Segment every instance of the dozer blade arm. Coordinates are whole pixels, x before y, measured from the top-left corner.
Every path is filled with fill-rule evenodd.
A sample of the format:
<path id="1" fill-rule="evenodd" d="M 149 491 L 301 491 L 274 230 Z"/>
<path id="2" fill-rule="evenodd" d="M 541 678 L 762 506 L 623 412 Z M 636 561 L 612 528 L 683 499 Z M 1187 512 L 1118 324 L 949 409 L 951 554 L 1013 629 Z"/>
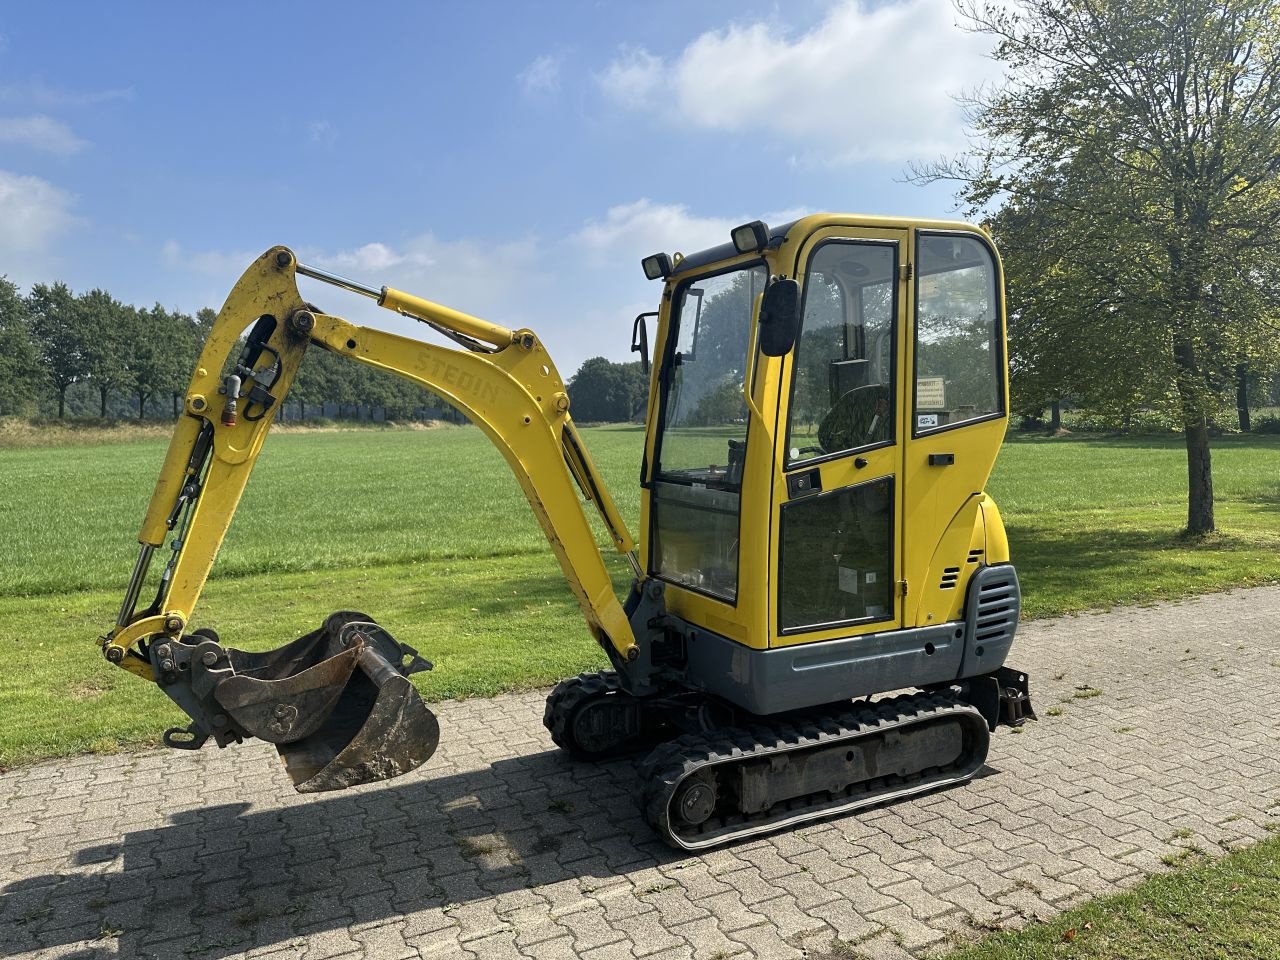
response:
<path id="1" fill-rule="evenodd" d="M 546 535 L 595 637 L 615 658 L 634 659 L 639 650 L 579 497 L 579 491 L 598 511 L 616 547 L 639 573 L 633 541 L 572 423 L 565 385 L 535 333 L 513 331 L 389 288 L 375 290 L 303 265 L 284 247 L 274 247 L 252 264 L 232 290 L 202 349 L 139 536 L 141 550 L 114 628 L 101 640 L 107 660 L 159 684 L 193 719 L 186 731 L 170 730 L 164 739 L 173 746 L 199 746 L 211 735 L 221 746 L 254 736 L 276 743 L 299 790 L 330 789 L 398 775 L 429 758 L 438 734 L 435 720 L 405 676 L 429 665 L 362 613 L 336 613 L 318 630 L 268 654 L 253 654 L 223 646 L 211 631 L 186 632 L 193 611 L 268 431 L 310 343 L 413 380 L 452 402 L 486 433 L 508 461 Z M 459 343 L 460 350 L 351 324 L 307 305 L 296 287 L 298 273 L 373 297 L 386 308 L 420 320 Z M 171 549 L 158 578 L 147 579 L 155 555 L 169 539 Z M 154 600 L 139 610 L 144 590 L 154 587 Z"/>

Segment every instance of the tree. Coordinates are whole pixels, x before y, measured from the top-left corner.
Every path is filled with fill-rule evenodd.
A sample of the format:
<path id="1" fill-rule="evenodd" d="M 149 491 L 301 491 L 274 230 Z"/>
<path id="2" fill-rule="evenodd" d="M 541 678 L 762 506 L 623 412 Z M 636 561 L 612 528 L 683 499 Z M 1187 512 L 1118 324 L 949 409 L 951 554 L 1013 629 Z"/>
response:
<path id="1" fill-rule="evenodd" d="M 722 380 L 702 395 L 687 422 L 693 426 L 713 426 L 736 422 L 745 422 L 747 410 L 742 387 L 731 374 Z"/>
<path id="2" fill-rule="evenodd" d="M 341 404 L 356 403 L 360 395 L 356 383 L 364 374 L 367 368 L 360 364 L 327 350 L 313 345 L 306 352 L 289 393 L 290 398 L 299 403 L 301 415 L 305 419 L 306 405 L 330 403 Z"/>
<path id="3" fill-rule="evenodd" d="M 172 402 L 173 417 L 179 417 L 182 407 L 182 400 L 205 342 L 217 318 L 217 312 L 207 307 L 199 310 L 194 317 L 176 313 L 177 323 L 175 348 L 178 371 L 176 378 L 170 381 L 168 388 Z"/>
<path id="4" fill-rule="evenodd" d="M 65 283 L 56 282 L 51 286 L 37 284 L 32 287 L 27 299 L 27 308 L 32 330 L 39 352 L 39 363 L 57 393 L 59 419 L 65 416 L 67 388 L 89 375 L 84 353 L 83 327 L 74 297 Z"/>
<path id="5" fill-rule="evenodd" d="M 1108 387 L 1112 394 L 1170 407 L 1182 424 L 1188 459 L 1188 531 L 1197 535 L 1215 530 L 1209 420 L 1233 401 L 1235 365 L 1252 360 L 1269 369 L 1277 347 L 1271 262 L 1280 234 L 1280 0 L 1020 0 L 1018 5 L 962 0 L 961 14 L 972 29 L 995 38 L 994 57 L 1008 68 L 1006 81 L 968 101 L 976 148 L 972 158 L 916 168 L 918 178 L 957 180 L 973 213 L 1000 206 L 994 222 L 1004 233 L 1005 249 L 1023 251 L 1010 257 L 1010 277 L 1050 271 L 1046 281 L 1011 279 L 1011 290 L 1029 282 L 1027 302 L 1012 300 L 1011 307 L 1033 347 L 1026 372 L 1048 378 L 1047 393 Z"/>
<path id="6" fill-rule="evenodd" d="M 137 401 L 138 419 L 144 418 L 147 400 L 158 394 L 170 393 L 174 398 L 175 412 L 178 408 L 177 398 L 188 382 L 194 360 L 191 344 L 195 337 L 193 318 L 177 312 L 168 312 L 157 302 L 152 308 L 139 310 L 129 307 L 124 312 L 127 322 L 128 342 L 125 360 L 125 367 Z"/>
<path id="7" fill-rule="evenodd" d="M 585 361 L 567 384 L 574 419 L 584 422 L 626 422 L 632 420 L 643 408 L 647 393 L 648 385 L 638 362 L 616 363 L 602 357 L 594 357 Z"/>
<path id="8" fill-rule="evenodd" d="M 706 293 L 695 296 L 696 287 L 686 292 L 680 323 L 680 351 L 689 350 L 680 366 L 682 403 L 691 416 L 707 394 L 722 389 L 725 379 L 736 380 L 740 390 L 750 356 L 747 349 L 751 332 L 750 320 L 755 298 L 761 294 L 765 282 L 764 270 L 757 268 L 739 271 L 726 277 L 713 278 L 698 284 Z M 713 402 L 707 409 L 725 409 Z"/>
<path id="9" fill-rule="evenodd" d="M 136 311 L 116 300 L 104 290 L 94 289 L 81 295 L 76 301 L 78 324 L 82 332 L 81 350 L 89 379 L 93 381 L 100 393 L 100 417 L 107 417 L 107 400 L 110 390 L 130 384 L 130 353 L 136 342 L 131 327 L 136 319 Z"/>
<path id="10" fill-rule="evenodd" d="M 20 412 L 32 404 L 39 378 L 39 351 L 30 329 L 26 304 L 19 294 L 16 285 L 0 275 L 0 414 L 12 414 Z"/>

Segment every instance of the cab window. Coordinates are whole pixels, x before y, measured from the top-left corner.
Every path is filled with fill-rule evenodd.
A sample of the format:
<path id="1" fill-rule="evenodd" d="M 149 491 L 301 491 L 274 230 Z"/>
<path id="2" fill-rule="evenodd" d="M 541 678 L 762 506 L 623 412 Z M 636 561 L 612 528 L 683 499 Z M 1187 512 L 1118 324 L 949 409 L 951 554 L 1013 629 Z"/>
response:
<path id="1" fill-rule="evenodd" d="M 897 282 L 896 244 L 870 241 L 827 241 L 811 257 L 806 277 L 802 329 L 795 355 L 793 385 L 788 417 L 788 465 L 895 441 L 895 331 Z"/>
<path id="2" fill-rule="evenodd" d="M 660 372 L 661 410 L 655 450 L 656 466 L 651 492 L 651 568 L 664 579 L 732 603 L 737 599 L 740 498 L 747 447 L 747 410 L 743 392 L 750 357 L 749 346 L 754 313 L 768 277 L 763 265 L 753 264 L 686 282 L 678 291 L 668 336 L 668 354 Z"/>
<path id="3" fill-rule="evenodd" d="M 988 246 L 972 236 L 920 233 L 918 240 L 918 269 L 913 430 L 917 435 L 1003 414 L 1003 360 L 996 267 Z"/>

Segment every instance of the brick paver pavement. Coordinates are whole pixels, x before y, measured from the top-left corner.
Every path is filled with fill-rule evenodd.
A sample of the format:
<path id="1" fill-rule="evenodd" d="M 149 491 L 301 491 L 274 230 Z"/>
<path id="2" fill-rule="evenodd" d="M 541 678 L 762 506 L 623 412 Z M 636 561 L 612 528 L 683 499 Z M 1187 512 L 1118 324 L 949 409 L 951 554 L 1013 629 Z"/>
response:
<path id="1" fill-rule="evenodd" d="M 307 798 L 293 794 L 272 750 L 265 745 L 82 758 L 33 766 L 0 776 L 0 954 L 27 957 L 401 957 L 775 958 L 848 956 L 846 943 L 872 958 L 928 954 L 990 928 L 1024 923 L 1163 869 L 1162 859 L 1193 843 L 1215 853 L 1261 838 L 1280 796 L 1280 587 L 1267 587 L 1190 601 L 1025 625 L 1010 662 L 1031 671 L 1040 724 L 995 736 L 987 770 L 972 783 L 879 810 L 825 822 L 697 856 L 682 856 L 656 841 L 635 809 L 636 782 L 629 764 L 577 765 L 553 749 L 541 724 L 542 692 L 441 705 L 441 749 L 425 769 L 391 783 Z"/>

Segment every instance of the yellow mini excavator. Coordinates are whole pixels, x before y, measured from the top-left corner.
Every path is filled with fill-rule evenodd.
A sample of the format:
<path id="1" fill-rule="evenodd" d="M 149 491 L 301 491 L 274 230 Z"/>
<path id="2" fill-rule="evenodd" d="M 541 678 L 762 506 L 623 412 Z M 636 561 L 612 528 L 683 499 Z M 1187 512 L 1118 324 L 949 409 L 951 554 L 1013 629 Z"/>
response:
<path id="1" fill-rule="evenodd" d="M 1026 675 L 1004 665 L 1019 617 L 1020 591 L 1000 515 L 984 488 L 1006 430 L 1008 405 L 1002 276 L 998 256 L 984 231 L 960 223 L 816 214 L 775 228 L 757 220 L 732 230 L 729 243 L 688 256 L 656 254 L 641 261 L 647 278 L 664 282 L 659 311 L 636 318 L 631 341 L 650 377 L 638 545 L 626 528 L 572 420 L 565 385 L 535 332 L 508 329 L 390 288 L 373 289 L 302 264 L 283 246 L 263 253 L 232 290 L 204 344 L 140 534 L 141 550 L 115 625 L 101 641 L 106 660 L 157 684 L 192 720 L 165 733 L 166 744 L 187 749 L 259 738 L 275 744 L 298 791 L 328 790 L 394 777 L 424 763 L 436 749 L 439 727 L 408 677 L 431 666 L 366 613 L 334 612 L 320 628 L 269 653 L 245 652 L 190 624 L 195 605 L 271 424 L 308 349 L 324 349 L 405 377 L 448 399 L 491 439 L 510 464 L 612 669 L 565 680 L 548 696 L 544 721 L 555 743 L 581 760 L 634 754 L 647 821 L 671 844 L 690 851 L 966 781 L 982 767 L 995 726 L 1033 718 Z M 298 275 L 335 285 L 423 323 L 452 342 L 443 346 L 352 324 L 306 302 L 297 290 Z M 627 596 L 617 597 L 583 500 L 591 505 L 635 574 Z M 657 317 L 650 371 L 649 321 Z M 163 565 L 150 562 L 169 541 Z"/>

